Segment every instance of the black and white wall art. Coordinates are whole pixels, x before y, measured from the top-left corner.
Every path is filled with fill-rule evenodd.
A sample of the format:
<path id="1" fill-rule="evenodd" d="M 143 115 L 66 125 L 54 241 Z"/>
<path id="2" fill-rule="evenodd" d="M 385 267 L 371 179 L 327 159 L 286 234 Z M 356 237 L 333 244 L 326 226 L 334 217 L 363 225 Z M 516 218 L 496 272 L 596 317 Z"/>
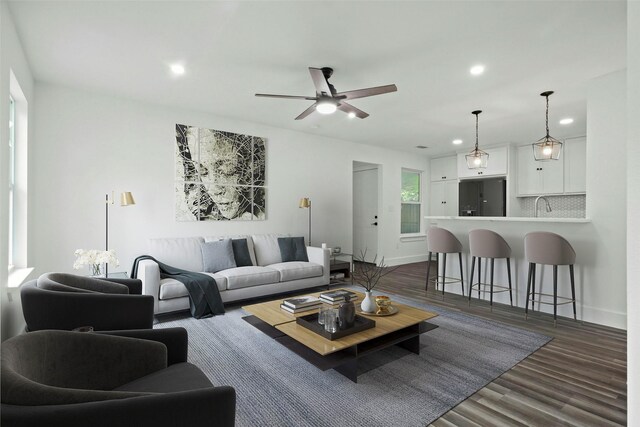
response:
<path id="1" fill-rule="evenodd" d="M 176 124 L 176 181 L 175 185 L 176 203 L 176 221 L 239 220 L 264 220 L 266 209 L 266 189 L 265 185 L 266 165 L 265 138 L 191 126 Z"/>

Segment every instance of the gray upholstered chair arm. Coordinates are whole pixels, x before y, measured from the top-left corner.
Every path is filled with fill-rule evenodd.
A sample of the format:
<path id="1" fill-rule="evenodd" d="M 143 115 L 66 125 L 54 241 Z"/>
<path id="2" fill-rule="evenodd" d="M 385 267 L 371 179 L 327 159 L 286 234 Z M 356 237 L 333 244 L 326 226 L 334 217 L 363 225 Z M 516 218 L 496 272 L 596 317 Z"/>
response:
<path id="1" fill-rule="evenodd" d="M 224 386 L 181 392 L 153 395 L 131 398 L 81 404 L 30 407 L 28 412 L 23 407 L 2 404 L 2 426 L 39 427 L 46 425 L 73 427 L 104 427 L 123 426 L 146 427 L 181 426 L 204 426 L 233 427 L 235 423 L 235 406 L 236 398 L 234 388 Z"/>
<path id="2" fill-rule="evenodd" d="M 22 286 L 21 293 L 23 312 L 29 332 L 44 329 L 60 329 L 69 330 L 82 326 L 92 326 L 96 330 L 145 329 L 151 329 L 153 325 L 153 309 L 154 301 L 153 297 L 146 295 L 83 293 L 51 291 L 37 288 L 34 281 Z"/>
<path id="3" fill-rule="evenodd" d="M 142 295 L 142 281 L 138 279 L 134 279 L 112 278 L 104 278 L 103 280 L 124 285 L 129 288 L 129 294 L 138 295 Z"/>
<path id="4" fill-rule="evenodd" d="M 323 277 L 325 284 L 329 284 L 330 280 L 330 249 L 326 248 L 321 248 L 308 246 L 307 249 L 307 254 L 309 262 L 312 262 L 321 265 L 323 268 Z"/>
<path id="5" fill-rule="evenodd" d="M 188 334 L 185 328 L 179 327 L 174 328 L 158 329 L 123 330 L 121 331 L 104 331 L 99 333 L 104 334 L 128 337 L 156 341 L 163 343 L 167 348 L 167 358 L 168 366 L 177 363 L 187 362 L 188 348 Z"/>

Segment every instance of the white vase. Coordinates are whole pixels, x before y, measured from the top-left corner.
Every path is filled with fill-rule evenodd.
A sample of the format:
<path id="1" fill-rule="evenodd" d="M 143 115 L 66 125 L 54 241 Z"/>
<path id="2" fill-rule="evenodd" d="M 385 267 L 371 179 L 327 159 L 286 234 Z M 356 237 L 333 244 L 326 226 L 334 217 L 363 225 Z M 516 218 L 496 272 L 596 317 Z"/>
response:
<path id="1" fill-rule="evenodd" d="M 375 312 L 377 307 L 376 306 L 375 301 L 371 294 L 371 291 L 365 291 L 365 297 L 361 303 L 361 309 L 363 312 L 370 313 Z"/>

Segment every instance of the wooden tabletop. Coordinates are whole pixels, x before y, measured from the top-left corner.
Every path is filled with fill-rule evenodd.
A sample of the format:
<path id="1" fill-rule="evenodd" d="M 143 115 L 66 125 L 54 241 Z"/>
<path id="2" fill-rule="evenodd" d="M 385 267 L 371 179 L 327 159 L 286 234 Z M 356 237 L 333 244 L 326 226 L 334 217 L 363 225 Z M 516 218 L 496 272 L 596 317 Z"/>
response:
<path id="1" fill-rule="evenodd" d="M 299 316 L 314 313 L 314 310 L 295 315 L 280 309 L 281 299 L 242 307 L 245 310 L 316 352 L 322 355 L 326 355 L 346 348 L 425 321 L 434 318 L 437 314 L 429 312 L 399 303 L 391 303 L 400 310 L 393 316 L 367 316 L 376 322 L 375 328 L 370 329 L 331 341 L 297 324 L 294 319 Z M 322 292 L 303 295 L 319 296 Z M 356 292 L 361 300 L 365 295 Z"/>

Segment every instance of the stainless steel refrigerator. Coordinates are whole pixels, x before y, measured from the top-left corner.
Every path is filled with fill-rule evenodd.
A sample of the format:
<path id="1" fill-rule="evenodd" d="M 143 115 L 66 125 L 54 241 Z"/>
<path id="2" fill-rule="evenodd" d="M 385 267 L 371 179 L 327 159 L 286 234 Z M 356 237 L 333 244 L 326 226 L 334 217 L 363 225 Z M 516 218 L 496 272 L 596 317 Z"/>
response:
<path id="1" fill-rule="evenodd" d="M 489 216 L 502 217 L 506 216 L 506 178 L 488 178 L 486 179 L 462 180 L 459 184 L 459 216 Z"/>

